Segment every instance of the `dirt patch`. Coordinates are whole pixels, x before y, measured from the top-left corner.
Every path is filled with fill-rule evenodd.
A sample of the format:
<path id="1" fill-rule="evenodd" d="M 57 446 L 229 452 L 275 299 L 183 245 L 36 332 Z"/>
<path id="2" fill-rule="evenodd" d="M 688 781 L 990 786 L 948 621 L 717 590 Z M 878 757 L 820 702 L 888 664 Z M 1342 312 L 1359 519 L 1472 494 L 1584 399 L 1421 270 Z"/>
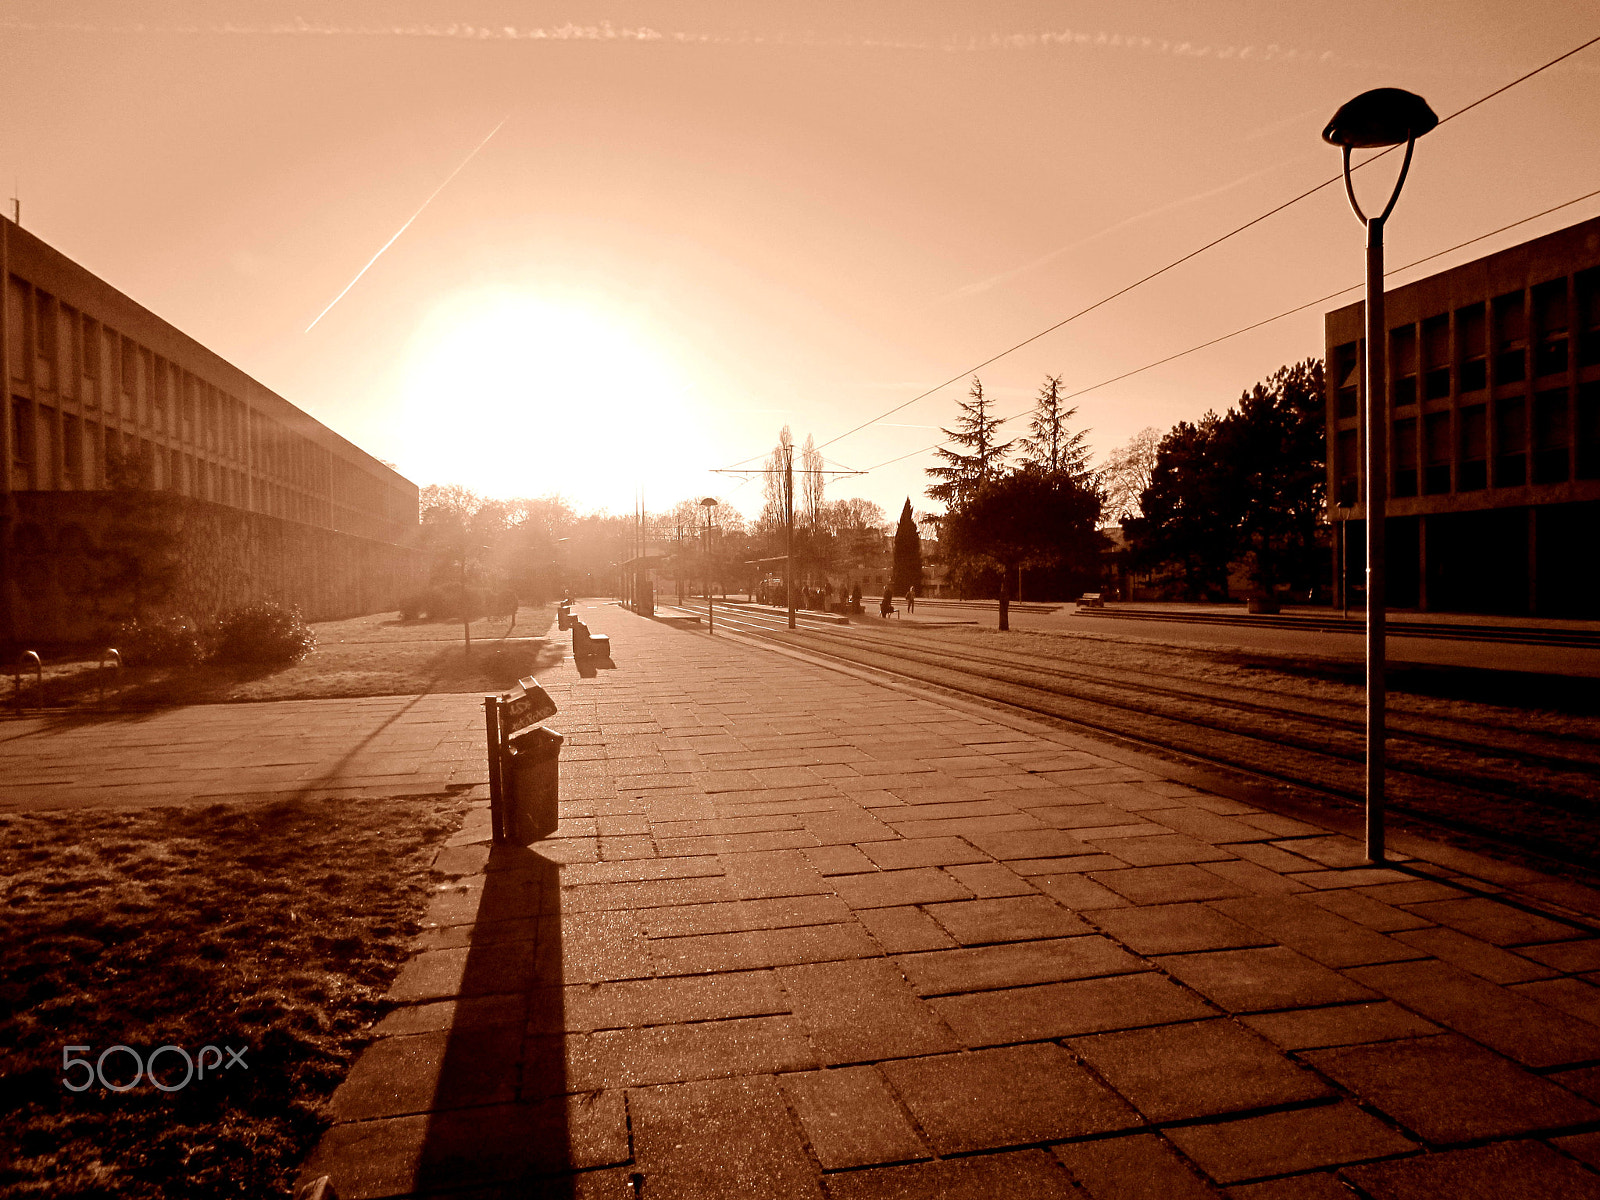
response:
<path id="1" fill-rule="evenodd" d="M 295 1170 L 327 1123 L 321 1110 L 360 1048 L 407 950 L 432 882 L 431 851 L 458 826 L 466 802 L 451 796 L 326 804 L 283 803 L 111 812 L 48 813 L 0 816 L 0 1147 L 0 1191 L 9 1196 L 197 1198 L 286 1195 Z M 219 1048 L 205 1075 L 186 1082 L 183 1054 L 163 1050 L 151 1075 L 120 1092 L 152 1052 L 167 1045 L 200 1060 L 204 1046 Z M 67 1053 L 80 1064 L 64 1069 L 64 1047 L 88 1047 Z M 242 1048 L 243 1066 L 223 1051 Z"/>

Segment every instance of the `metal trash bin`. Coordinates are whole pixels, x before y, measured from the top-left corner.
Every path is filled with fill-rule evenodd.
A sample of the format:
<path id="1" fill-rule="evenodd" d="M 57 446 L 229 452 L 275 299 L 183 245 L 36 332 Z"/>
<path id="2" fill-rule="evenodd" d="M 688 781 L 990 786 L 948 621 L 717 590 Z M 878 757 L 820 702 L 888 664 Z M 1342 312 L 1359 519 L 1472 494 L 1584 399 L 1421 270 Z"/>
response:
<path id="1" fill-rule="evenodd" d="M 526 845 L 551 835 L 558 825 L 559 773 L 559 757 L 563 739 L 561 733 L 542 727 L 533 727 L 514 734 L 508 739 L 506 755 L 504 824 L 507 840 Z"/>
<path id="2" fill-rule="evenodd" d="M 558 628 L 561 632 L 569 630 L 571 619 L 571 610 L 568 604 L 564 603 L 558 607 Z"/>

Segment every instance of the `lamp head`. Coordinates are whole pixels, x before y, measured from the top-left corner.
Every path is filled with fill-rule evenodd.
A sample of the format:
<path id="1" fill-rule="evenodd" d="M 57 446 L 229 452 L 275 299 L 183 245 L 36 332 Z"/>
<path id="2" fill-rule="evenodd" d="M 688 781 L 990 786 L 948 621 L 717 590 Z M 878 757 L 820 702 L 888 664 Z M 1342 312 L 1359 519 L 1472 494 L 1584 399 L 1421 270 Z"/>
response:
<path id="1" fill-rule="evenodd" d="M 709 509 L 718 506 L 718 502 L 715 498 L 707 497 L 699 501 L 700 505 Z"/>
<path id="2" fill-rule="evenodd" d="M 1340 107 L 1321 134 L 1329 144 L 1355 148 L 1372 148 L 1403 144 L 1428 132 L 1438 125 L 1438 117 L 1419 95 L 1395 88 L 1378 88 L 1362 93 Z"/>

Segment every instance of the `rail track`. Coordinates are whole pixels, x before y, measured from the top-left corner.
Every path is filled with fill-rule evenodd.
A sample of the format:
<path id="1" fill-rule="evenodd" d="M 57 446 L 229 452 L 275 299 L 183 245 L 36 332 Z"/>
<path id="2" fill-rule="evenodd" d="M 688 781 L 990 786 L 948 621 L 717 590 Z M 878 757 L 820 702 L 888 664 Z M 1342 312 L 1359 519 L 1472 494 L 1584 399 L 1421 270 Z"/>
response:
<path id="1" fill-rule="evenodd" d="M 1066 655 L 1049 657 L 1001 645 L 981 647 L 939 636 L 936 629 L 841 626 L 799 616 L 792 632 L 782 614 L 718 605 L 717 626 L 723 633 L 937 688 L 1130 746 L 1140 751 L 1304 800 L 1345 805 L 1362 803 L 1364 760 L 1363 707 L 1352 700 L 1291 694 L 1277 688 L 1215 682 L 1119 666 L 1077 664 Z M 1390 710 L 1388 788 L 1391 809 L 1421 823 L 1516 847 L 1539 857 L 1600 871 L 1600 737 L 1592 730 L 1523 728 L 1495 712 L 1441 714 Z"/>

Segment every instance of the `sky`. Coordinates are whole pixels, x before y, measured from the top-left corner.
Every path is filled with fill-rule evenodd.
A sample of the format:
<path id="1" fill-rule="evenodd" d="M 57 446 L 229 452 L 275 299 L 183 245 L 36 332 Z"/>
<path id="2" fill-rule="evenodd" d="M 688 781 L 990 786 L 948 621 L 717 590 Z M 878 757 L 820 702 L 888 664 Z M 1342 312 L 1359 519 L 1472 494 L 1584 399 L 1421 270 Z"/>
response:
<path id="1" fill-rule="evenodd" d="M 564 0 L 305 0 L 0 0 L 0 193 L 20 199 L 23 226 L 420 485 L 455 482 L 496 497 L 562 494 L 578 508 L 630 512 L 637 487 L 652 510 L 711 493 L 754 515 L 761 481 L 716 470 L 761 463 L 785 425 L 842 470 L 827 493 L 926 508 L 924 470 L 977 365 L 1339 172 L 1320 130 L 1342 101 L 1378 85 L 1415 90 L 1443 117 L 1600 33 L 1600 9 L 1572 0 L 1345 0 L 1072 3 L 911 0 Z M 1023 412 L 1048 374 L 1073 393 L 1361 281 L 1364 234 L 1334 185 L 977 372 L 1001 414 Z M 1446 123 L 1422 140 L 1386 237 L 1392 267 L 1435 253 L 1600 188 L 1600 45 Z M 1360 296 L 1348 295 L 1074 399 L 1098 459 L 1140 431 L 1220 411 L 1280 365 L 1322 354 L 1322 313 Z M 1599 196 L 1390 277 L 1391 287 L 1599 214 Z M 1363 196 L 1385 190 L 1393 157 L 1358 174 Z M 933 396 L 881 414 L 950 379 Z"/>

